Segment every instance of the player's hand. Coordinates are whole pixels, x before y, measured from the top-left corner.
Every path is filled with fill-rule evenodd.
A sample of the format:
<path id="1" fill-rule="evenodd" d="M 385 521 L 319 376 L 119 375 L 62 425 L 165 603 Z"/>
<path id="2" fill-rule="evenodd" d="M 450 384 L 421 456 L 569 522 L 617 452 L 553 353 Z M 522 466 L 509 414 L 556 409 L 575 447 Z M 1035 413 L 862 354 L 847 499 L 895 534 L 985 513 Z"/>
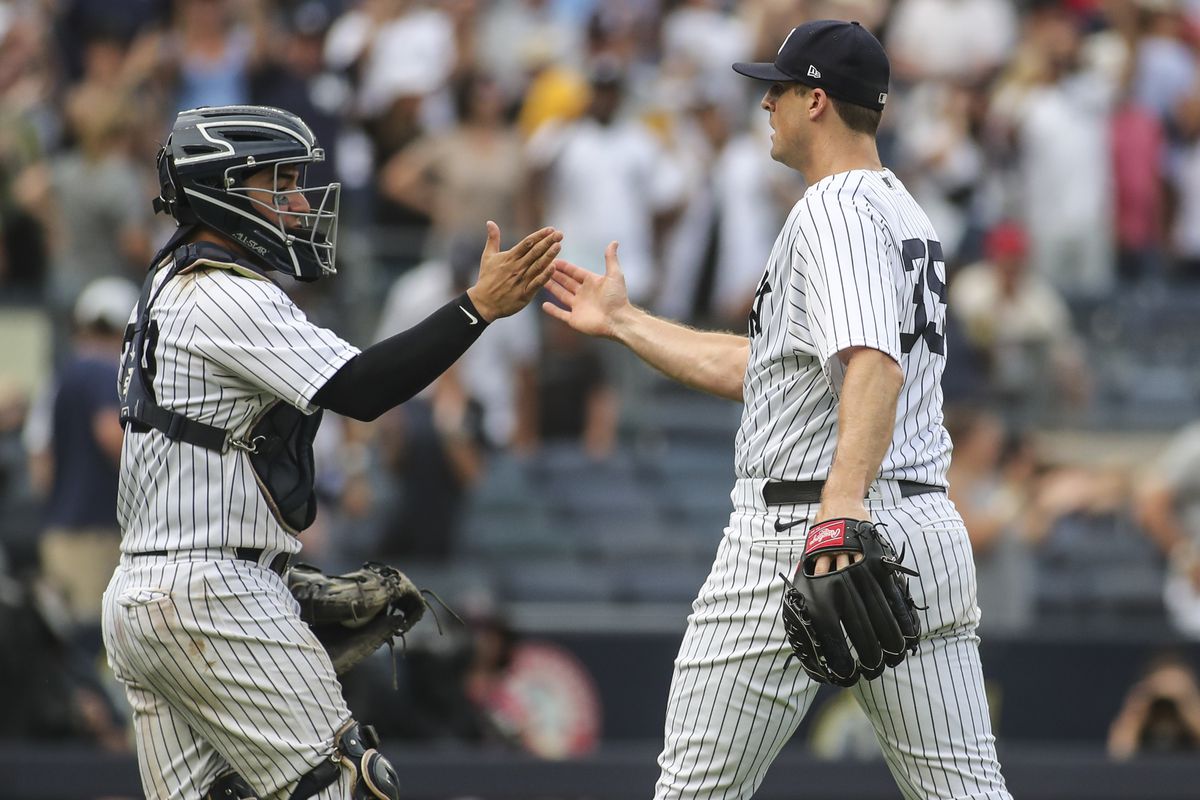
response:
<path id="1" fill-rule="evenodd" d="M 855 502 L 851 501 L 843 503 L 827 499 L 823 501 L 812 527 L 830 519 L 844 518 L 862 520 L 871 520 L 862 501 Z M 821 575 L 844 569 L 853 563 L 857 563 L 863 557 L 861 553 L 854 553 L 852 561 L 850 553 L 841 553 L 820 555 L 813 566 L 813 575 Z"/>
<path id="2" fill-rule="evenodd" d="M 500 251 L 500 231 L 495 222 L 487 221 L 487 241 L 481 257 L 479 276 L 476 284 L 467 290 L 469 298 L 486 322 L 512 315 L 526 306 L 554 272 L 554 260 L 561 248 L 562 233 L 551 227 L 546 227 L 528 235 L 512 248 Z"/>
<path id="3" fill-rule="evenodd" d="M 628 298 L 626 283 L 617 258 L 618 243 L 614 241 L 605 250 L 605 274 L 601 276 L 563 260 L 555 261 L 555 270 L 546 288 L 562 306 L 546 301 L 541 307 L 549 315 L 564 322 L 577 331 L 592 336 L 613 337 L 616 320 L 622 312 L 632 308 Z"/>

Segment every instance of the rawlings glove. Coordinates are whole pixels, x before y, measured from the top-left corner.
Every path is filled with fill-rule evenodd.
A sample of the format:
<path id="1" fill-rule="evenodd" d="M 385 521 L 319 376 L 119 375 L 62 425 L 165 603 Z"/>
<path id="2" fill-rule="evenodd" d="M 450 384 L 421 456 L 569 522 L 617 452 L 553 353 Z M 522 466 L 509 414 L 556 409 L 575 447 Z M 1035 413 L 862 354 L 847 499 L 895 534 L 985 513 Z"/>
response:
<path id="1" fill-rule="evenodd" d="M 916 651 L 921 625 L 904 575 L 919 577 L 918 572 L 901 564 L 901 559 L 882 533 L 882 526 L 865 521 L 842 518 L 825 521 L 809 529 L 801 562 L 790 580 L 781 574 L 786 584 L 782 607 L 782 621 L 795 657 L 814 681 L 852 687 L 862 676 L 872 680 L 903 661 L 907 651 Z M 862 554 L 861 560 L 839 570 L 817 576 L 812 573 L 819 555 Z"/>
<path id="2" fill-rule="evenodd" d="M 344 575 L 327 575 L 314 566 L 300 563 L 291 567 L 284 577 L 289 589 L 300 605 L 302 619 L 308 623 L 328 652 L 337 674 L 345 673 L 380 647 L 407 632 L 423 617 L 427 604 L 420 590 L 399 570 L 379 563 L 367 562 L 359 569 Z"/>

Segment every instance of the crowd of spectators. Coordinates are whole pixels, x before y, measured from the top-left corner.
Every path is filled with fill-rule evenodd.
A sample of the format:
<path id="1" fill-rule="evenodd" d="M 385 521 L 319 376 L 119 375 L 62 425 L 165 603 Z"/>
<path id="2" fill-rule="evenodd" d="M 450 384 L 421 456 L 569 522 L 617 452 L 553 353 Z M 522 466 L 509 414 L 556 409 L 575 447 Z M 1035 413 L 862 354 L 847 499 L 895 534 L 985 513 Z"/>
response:
<path id="1" fill-rule="evenodd" d="M 1200 637 L 1200 432 L 1184 430 L 1162 458 L 1115 457 L 1099 464 L 1040 444 L 1040 428 L 1082 420 L 1105 401 L 1127 412 L 1104 420 L 1126 430 L 1166 433 L 1200 410 L 1200 385 L 1185 367 L 1198 351 L 1185 334 L 1152 327 L 1200 313 L 1200 6 L 1188 0 L 157 0 L 0 0 L 0 494 L 0 607 L 37 607 L 50 622 L 36 630 L 1 629 L 96 659 L 94 584 L 112 570 L 114 537 L 113 397 L 121 313 L 172 225 L 151 212 L 154 155 L 180 108 L 231 103 L 274 104 L 302 115 L 327 151 L 323 174 L 343 182 L 341 275 L 314 285 L 289 285 L 313 318 L 363 345 L 412 325 L 472 279 L 488 218 L 497 221 L 508 243 L 543 223 L 565 230 L 564 258 L 597 270 L 605 243 L 616 238 L 635 301 L 686 322 L 740 330 L 778 226 L 805 187 L 796 174 L 771 161 L 756 88 L 728 70 L 734 60 L 770 60 L 791 26 L 816 17 L 856 18 L 880 36 L 893 58 L 893 84 L 881 132 L 883 161 L 909 186 L 941 234 L 951 309 L 947 421 L 956 444 L 951 489 L 975 541 L 985 631 L 1021 632 L 1041 613 L 1086 607 L 1161 614 L 1186 636 Z M 322 514 L 304 539 L 308 558 L 334 569 L 369 557 L 455 564 L 465 510 L 499 465 L 530 465 L 546 452 L 576 451 L 585 464 L 615 463 L 645 444 L 647 404 L 663 402 L 642 370 L 531 309 L 495 327 L 425 393 L 371 426 L 329 417 L 318 441 Z M 80 700 L 51 733 L 79 730 L 112 742 L 97 683 L 75 680 Z M 1068 581 L 1078 552 L 1109 554 L 1123 590 Z M 1174 414 L 1138 415 L 1139 403 L 1158 400 Z M 507 629 L 490 617 L 484 632 Z"/>

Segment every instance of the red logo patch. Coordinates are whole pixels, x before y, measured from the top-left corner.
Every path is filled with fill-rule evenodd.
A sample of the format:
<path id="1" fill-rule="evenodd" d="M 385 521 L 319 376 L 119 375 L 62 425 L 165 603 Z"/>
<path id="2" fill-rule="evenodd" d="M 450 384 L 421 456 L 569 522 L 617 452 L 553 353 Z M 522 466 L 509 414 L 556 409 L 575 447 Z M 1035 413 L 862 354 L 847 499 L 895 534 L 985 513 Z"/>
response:
<path id="1" fill-rule="evenodd" d="M 816 551 L 844 545 L 845 541 L 846 525 L 846 520 L 834 520 L 817 525 L 810 529 L 807 538 L 804 553 L 806 557 Z"/>

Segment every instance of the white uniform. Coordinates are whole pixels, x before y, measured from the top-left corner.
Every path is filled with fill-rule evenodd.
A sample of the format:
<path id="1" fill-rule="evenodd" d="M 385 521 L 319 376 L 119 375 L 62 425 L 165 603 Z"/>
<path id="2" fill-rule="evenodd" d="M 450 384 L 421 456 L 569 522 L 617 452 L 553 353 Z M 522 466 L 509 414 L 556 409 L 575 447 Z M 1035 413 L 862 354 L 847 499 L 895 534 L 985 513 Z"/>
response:
<path id="1" fill-rule="evenodd" d="M 837 439 L 838 400 L 844 368 L 836 353 L 856 345 L 881 350 L 897 360 L 904 372 L 893 439 L 865 505 L 874 522 L 885 523 L 893 544 L 922 575 L 908 582 L 922 616 L 923 637 L 918 653 L 873 681 L 862 680 L 851 690 L 872 723 L 897 784 L 906 798 L 980 798 L 1010 800 L 997 764 L 978 652 L 976 589 L 971 547 L 961 517 L 942 490 L 903 497 L 900 480 L 943 488 L 952 445 L 942 425 L 941 375 L 945 364 L 945 269 L 938 240 L 925 214 L 891 172 L 858 170 L 830 176 L 811 186 L 792 211 L 773 248 L 750 315 L 750 355 L 743 388 L 745 407 L 735 446 L 736 485 L 731 495 L 734 508 L 711 572 L 693 607 L 672 682 L 656 798 L 746 798 L 753 794 L 771 762 L 805 715 L 818 687 L 794 661 L 781 623 L 782 573 L 791 575 L 802 554 L 805 534 L 820 504 L 766 505 L 762 490 L 767 481 L 818 481 L 827 478 Z"/>
<path id="2" fill-rule="evenodd" d="M 326 651 L 298 615 L 299 609 L 280 576 L 267 567 L 279 552 L 297 552 L 301 544 L 277 522 L 242 449 L 221 453 L 169 439 L 155 429 L 143 434 L 127 430 L 122 451 L 118 507 L 123 556 L 104 597 L 104 639 L 110 662 L 132 705 L 143 786 L 149 798 L 198 799 L 221 773 L 233 768 L 264 797 L 286 796 L 286 787 L 334 752 L 333 732 L 351 718 Z M 309 413 L 312 397 L 330 377 L 359 351 L 331 332 L 311 324 L 280 288 L 260 276 L 202 260 L 168 284 L 151 306 L 151 320 L 158 325 L 147 374 L 160 406 L 243 436 L 265 407 L 279 398 Z M 349 797 L 348 773 L 318 797 Z M 262 549 L 258 564 L 236 556 L 234 548 Z"/>

